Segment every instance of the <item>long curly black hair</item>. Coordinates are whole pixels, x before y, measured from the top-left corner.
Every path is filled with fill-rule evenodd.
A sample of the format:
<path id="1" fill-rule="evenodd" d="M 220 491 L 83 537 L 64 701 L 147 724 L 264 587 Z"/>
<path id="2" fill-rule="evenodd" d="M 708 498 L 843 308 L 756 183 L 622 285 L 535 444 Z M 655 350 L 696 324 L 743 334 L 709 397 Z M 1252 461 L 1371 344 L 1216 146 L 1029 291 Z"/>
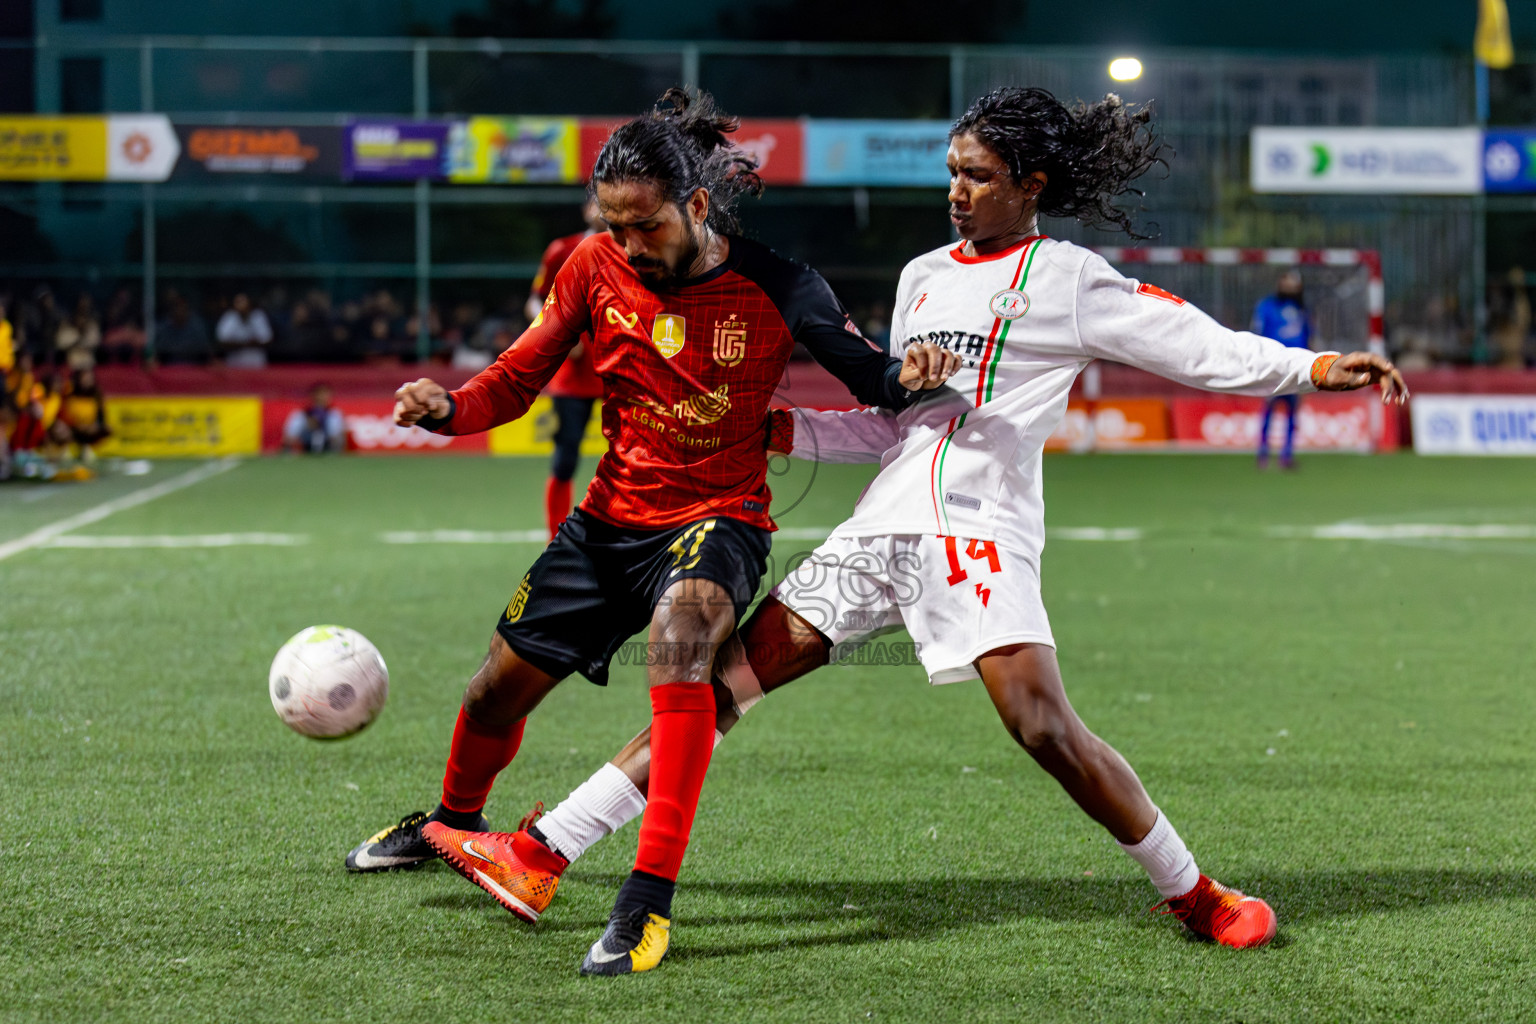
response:
<path id="1" fill-rule="evenodd" d="M 979 98 L 951 125 L 950 137 L 972 134 L 1002 159 L 1016 185 L 1032 171 L 1044 171 L 1048 181 L 1039 198 L 1038 210 L 1047 216 L 1072 217 L 1087 225 L 1108 230 L 1124 230 L 1131 238 L 1146 239 L 1156 234 L 1138 234 L 1129 212 L 1114 205 L 1114 200 L 1125 195 L 1145 196 L 1145 192 L 1131 184 L 1156 165 L 1167 167 L 1166 155 L 1173 155 L 1153 131 L 1150 106 L 1133 109 L 1112 93 L 1092 104 L 1080 103 L 1070 109 L 1042 88 L 1001 87 Z"/>
<path id="2" fill-rule="evenodd" d="M 728 136 L 739 128 L 739 119 L 719 111 L 710 93 L 673 88 L 668 89 L 649 113 L 617 127 L 606 142 L 595 163 L 588 191 L 595 194 L 596 184 L 640 181 L 654 184 L 673 202 L 682 207 L 698 188 L 706 188 L 711 199 L 706 225 L 718 233 L 739 233 L 740 225 L 735 214 L 736 202 L 744 195 L 760 195 L 763 188 L 755 159 L 733 146 Z"/>

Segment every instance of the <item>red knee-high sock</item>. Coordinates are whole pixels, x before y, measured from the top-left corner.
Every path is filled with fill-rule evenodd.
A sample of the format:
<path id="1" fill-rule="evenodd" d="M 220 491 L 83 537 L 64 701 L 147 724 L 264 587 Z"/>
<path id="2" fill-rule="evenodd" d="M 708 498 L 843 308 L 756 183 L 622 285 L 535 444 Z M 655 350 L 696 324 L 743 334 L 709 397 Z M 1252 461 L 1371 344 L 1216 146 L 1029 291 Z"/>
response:
<path id="1" fill-rule="evenodd" d="M 716 709 L 713 693 L 708 683 L 676 682 L 650 688 L 653 710 L 649 796 L 640 831 L 635 869 L 675 881 L 681 865 L 713 747 Z"/>
<path id="2" fill-rule="evenodd" d="M 568 480 L 559 480 L 552 476 L 547 480 L 545 498 L 546 521 L 551 539 L 554 537 L 560 525 L 571 512 L 572 482 Z"/>
<path id="3" fill-rule="evenodd" d="M 451 811 L 470 813 L 483 808 L 497 774 L 513 760 L 522 740 L 526 718 L 503 727 L 488 727 L 472 721 L 461 706 L 455 729 L 443 783 L 442 804 Z"/>

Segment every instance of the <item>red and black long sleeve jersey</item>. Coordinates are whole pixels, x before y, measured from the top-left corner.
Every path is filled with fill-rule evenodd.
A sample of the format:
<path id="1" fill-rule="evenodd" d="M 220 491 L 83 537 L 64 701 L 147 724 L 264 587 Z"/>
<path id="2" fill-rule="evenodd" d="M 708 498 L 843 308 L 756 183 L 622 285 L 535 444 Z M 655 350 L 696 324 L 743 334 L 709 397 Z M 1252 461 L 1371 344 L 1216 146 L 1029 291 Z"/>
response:
<path id="1" fill-rule="evenodd" d="M 800 342 L 863 403 L 901 410 L 915 397 L 898 383 L 900 363 L 862 337 L 825 281 L 816 272 L 745 239 L 730 236 L 728 258 L 710 272 L 671 288 L 651 290 L 628 263 L 624 250 L 605 233 L 583 240 L 557 275 L 538 319 L 497 361 L 450 395 L 454 409 L 448 419 L 421 424 L 451 435 L 482 431 L 523 416 L 582 334 L 590 334 L 588 357 L 603 383 L 603 431 L 610 443 L 580 508 L 609 522 L 646 529 L 671 527 L 710 515 L 723 515 L 772 530 L 763 421 L 795 342 Z"/>

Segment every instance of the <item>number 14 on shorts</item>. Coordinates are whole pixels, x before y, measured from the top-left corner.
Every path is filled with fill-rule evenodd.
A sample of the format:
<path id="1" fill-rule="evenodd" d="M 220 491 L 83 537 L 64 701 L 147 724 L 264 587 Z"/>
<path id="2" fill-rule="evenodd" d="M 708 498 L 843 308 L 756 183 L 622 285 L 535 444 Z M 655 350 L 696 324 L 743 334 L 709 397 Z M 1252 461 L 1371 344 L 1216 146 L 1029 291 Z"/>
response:
<path id="1" fill-rule="evenodd" d="M 989 575 L 1001 572 L 1000 561 L 996 547 L 993 541 L 966 540 L 965 557 L 974 562 L 985 562 Z M 950 571 L 946 581 L 951 588 L 969 580 L 969 572 L 961 565 L 959 543 L 964 539 L 945 535 L 945 549 Z M 977 596 L 986 607 L 990 597 L 990 588 L 980 581 L 974 584 Z"/>

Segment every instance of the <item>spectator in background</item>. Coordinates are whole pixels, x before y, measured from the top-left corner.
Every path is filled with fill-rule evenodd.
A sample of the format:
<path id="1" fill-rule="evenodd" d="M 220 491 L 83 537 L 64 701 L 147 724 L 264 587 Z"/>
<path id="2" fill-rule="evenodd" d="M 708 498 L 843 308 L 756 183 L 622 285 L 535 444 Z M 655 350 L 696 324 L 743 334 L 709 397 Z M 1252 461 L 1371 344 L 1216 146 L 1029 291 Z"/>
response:
<path id="1" fill-rule="evenodd" d="M 206 364 L 213 354 L 206 324 L 202 318 L 191 306 L 185 297 L 173 289 L 167 295 L 168 316 L 156 326 L 156 358 L 162 363 L 179 363 Z"/>
<path id="2" fill-rule="evenodd" d="M 35 291 L 32 303 L 25 309 L 21 322 L 22 347 L 31 353 L 35 364 L 39 366 L 51 366 L 55 353 L 55 341 L 62 319 L 56 306 L 52 290 L 46 285 L 40 285 Z"/>
<path id="3" fill-rule="evenodd" d="M 288 330 L 280 353 L 275 343 L 272 355 L 275 360 L 298 362 L 321 362 L 340 361 L 330 355 L 331 343 L 329 318 L 324 308 L 316 304 L 310 296 L 297 302 L 291 312 Z"/>
<path id="4" fill-rule="evenodd" d="M 602 381 L 593 370 L 586 352 L 592 335 L 583 333 L 544 390 L 552 399 L 556 422 L 551 470 L 545 491 L 546 522 L 551 540 L 572 508 L 572 480 L 579 461 L 579 449 L 595 402 L 603 393 Z M 595 198 L 588 198 L 582 209 L 587 230 L 556 239 L 545 250 L 524 309 L 529 322 L 538 319 L 545 299 L 561 267 L 583 240 L 597 233 L 602 225 Z"/>
<path id="5" fill-rule="evenodd" d="M 345 362 L 360 362 L 364 351 L 365 331 L 365 324 L 361 305 L 354 301 L 346 301 L 340 306 L 339 313 L 332 321 L 332 352 L 343 353 Z"/>
<path id="6" fill-rule="evenodd" d="M 890 329 L 887 307 L 884 303 L 878 302 L 871 306 L 867 318 L 862 326 L 864 336 L 884 349 L 889 347 Z"/>
<path id="7" fill-rule="evenodd" d="M 55 335 L 56 362 L 73 370 L 95 365 L 97 351 L 102 343 L 102 335 L 91 295 L 82 292 L 77 301 L 74 314 L 60 324 Z"/>
<path id="8" fill-rule="evenodd" d="M 283 450 L 315 454 L 344 451 L 346 442 L 344 416 L 332 403 L 332 390 L 324 384 L 316 384 L 311 388 L 309 404 L 304 408 L 294 410 L 284 423 L 282 444 Z"/>
<path id="9" fill-rule="evenodd" d="M 372 362 L 381 361 L 397 357 L 401 354 L 404 341 L 396 329 L 396 322 L 384 312 L 377 311 L 365 321 L 366 325 L 361 347 L 365 360 Z"/>
<path id="10" fill-rule="evenodd" d="M 15 337 L 12 325 L 7 318 L 8 311 L 8 297 L 0 296 L 0 374 L 8 374 L 14 366 L 16 357 Z"/>
<path id="11" fill-rule="evenodd" d="M 266 348 L 271 343 L 273 334 L 270 322 L 263 311 L 253 306 L 248 295 L 242 292 L 235 295 L 231 306 L 219 319 L 215 333 L 226 365 L 233 368 L 264 368 L 267 362 Z"/>
<path id="12" fill-rule="evenodd" d="M 133 293 L 128 287 L 120 287 L 114 293 L 108 305 L 104 321 L 104 330 L 101 349 L 102 362 L 119 362 L 131 365 L 142 362 L 146 339 L 141 316 Z"/>
<path id="13" fill-rule="evenodd" d="M 1296 270 L 1287 270 L 1278 280 L 1275 294 L 1262 299 L 1255 308 L 1251 329 L 1253 333 L 1275 340 L 1289 347 L 1310 348 L 1312 327 L 1304 304 L 1302 277 Z M 1269 459 L 1269 434 L 1272 415 L 1277 406 L 1285 405 L 1287 418 L 1286 433 L 1280 457 L 1280 468 L 1288 470 L 1294 468 L 1294 440 L 1299 397 L 1293 394 L 1270 398 L 1265 404 L 1258 439 L 1257 463 L 1260 469 L 1267 467 Z"/>
<path id="14" fill-rule="evenodd" d="M 78 447 L 79 459 L 88 464 L 95 461 L 94 446 L 111 434 L 106 421 L 104 400 L 92 368 L 86 367 L 72 371 L 69 384 L 62 397 L 59 419 L 66 429 L 69 442 Z"/>
<path id="15" fill-rule="evenodd" d="M 402 355 L 407 362 L 417 361 L 420 329 L 421 329 L 421 315 L 418 307 L 403 324 L 403 348 Z M 431 344 L 428 351 L 428 359 L 441 351 L 442 331 L 442 324 L 438 308 L 434 302 L 428 305 L 426 320 L 426 332 Z"/>
<path id="16" fill-rule="evenodd" d="M 1525 348 L 1532 321 L 1532 310 L 1527 290 L 1526 273 L 1522 267 L 1514 266 L 1508 270 L 1502 283 L 1490 287 L 1489 319 L 1490 325 L 1489 335 L 1492 351 L 1492 360 L 1503 369 L 1523 369 L 1525 365 Z"/>

